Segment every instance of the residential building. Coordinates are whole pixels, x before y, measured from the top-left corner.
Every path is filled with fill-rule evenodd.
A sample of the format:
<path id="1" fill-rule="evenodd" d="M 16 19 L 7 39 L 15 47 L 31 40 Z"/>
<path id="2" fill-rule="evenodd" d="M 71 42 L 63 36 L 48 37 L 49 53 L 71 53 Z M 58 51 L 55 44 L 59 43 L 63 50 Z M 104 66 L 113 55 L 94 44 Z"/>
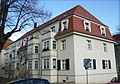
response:
<path id="1" fill-rule="evenodd" d="M 5 66 L 4 62 L 5 64 L 5 56 L 4 56 L 6 52 L 6 48 L 12 43 L 12 40 L 8 39 L 4 45 L 2 51 L 1 49 L 0 58 L 0 77 L 4 77 L 4 70 L 3 70 Z"/>
<path id="2" fill-rule="evenodd" d="M 115 55 L 116 61 L 117 73 L 119 77 L 120 75 L 120 34 L 115 34 L 117 35 L 113 35 L 113 37 L 115 41 L 116 42 L 114 48 L 115 46 Z"/>
<path id="3" fill-rule="evenodd" d="M 114 41 L 111 35 L 108 27 L 87 11 L 79 5 L 65 12 L 45 23 L 39 26 L 28 32 L 16 41 L 9 46 L 7 51 L 6 51 L 9 55 L 9 57 L 7 61 L 5 61 L 6 65 L 11 64 L 10 70 L 11 69 L 13 69 L 13 73 L 17 71 L 16 68 L 18 65 L 24 69 L 24 73 L 25 72 L 29 73 L 24 75 L 26 77 L 36 77 L 48 79 L 51 83 L 62 82 L 72 82 L 73 84 L 77 84 L 86 83 L 86 69 L 85 71 L 83 60 L 87 58 L 88 58 L 92 61 L 90 61 L 90 66 L 88 72 L 89 78 L 88 82 L 91 83 L 106 83 L 110 81 L 113 77 L 117 76 L 114 49 Z M 18 51 L 18 54 L 14 53 Z M 16 77 L 15 73 L 13 77 Z"/>

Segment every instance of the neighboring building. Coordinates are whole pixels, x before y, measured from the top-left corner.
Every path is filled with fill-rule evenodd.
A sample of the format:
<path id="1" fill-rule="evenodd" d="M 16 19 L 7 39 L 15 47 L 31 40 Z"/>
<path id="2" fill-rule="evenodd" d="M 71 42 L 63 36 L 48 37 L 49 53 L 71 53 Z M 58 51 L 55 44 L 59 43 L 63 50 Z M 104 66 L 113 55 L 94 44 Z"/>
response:
<path id="1" fill-rule="evenodd" d="M 75 7 L 63 13 L 49 21 L 39 26 L 28 32 L 16 41 L 7 47 L 6 56 L 6 62 L 5 60 L 6 66 L 12 65 L 8 68 L 10 69 L 17 73 L 17 75 L 17 77 L 20 70 L 21 70 L 21 66 L 27 68 L 23 71 L 28 73 L 23 76 L 26 77 L 36 77 L 48 79 L 51 83 L 62 82 L 71 82 L 74 84 L 86 83 L 86 73 L 83 62 L 84 59 L 89 58 L 91 59 L 89 71 L 89 83 L 106 83 L 110 81 L 113 77 L 117 76 L 116 70 L 116 66 L 114 50 L 114 41 L 109 31 L 108 26 L 105 25 L 96 18 L 82 7 L 78 5 L 78 6 Z M 18 73 L 17 70 L 17 65 L 19 68 Z M 16 74 L 12 74 L 15 76 L 16 78 Z M 23 61 L 20 61 L 20 57 L 21 59 Z M 26 51 L 26 53 L 24 52 L 22 51 Z M 6 75 L 8 74 L 7 72 Z"/>
<path id="2" fill-rule="evenodd" d="M 0 77 L 4 77 L 4 69 L 3 71 L 5 64 L 5 58 L 4 54 L 6 53 L 6 49 L 12 42 L 9 38 L 4 45 L 2 50 L 0 54 Z"/>
<path id="3" fill-rule="evenodd" d="M 115 46 L 115 52 L 116 62 L 117 72 L 119 77 L 120 75 L 120 34 L 116 34 L 118 35 L 113 35 L 114 40 L 116 41 Z"/>

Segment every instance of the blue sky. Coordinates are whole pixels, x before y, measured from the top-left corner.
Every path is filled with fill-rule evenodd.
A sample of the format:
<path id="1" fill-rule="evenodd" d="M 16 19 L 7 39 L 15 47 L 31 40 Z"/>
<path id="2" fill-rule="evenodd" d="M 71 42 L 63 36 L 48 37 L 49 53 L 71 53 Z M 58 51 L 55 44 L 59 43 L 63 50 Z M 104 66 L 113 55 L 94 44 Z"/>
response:
<path id="1" fill-rule="evenodd" d="M 111 34 L 115 34 L 117 32 L 117 28 L 115 27 L 120 27 L 120 2 L 119 0 L 39 0 L 38 6 L 40 5 L 44 5 L 44 7 L 47 11 L 48 10 L 52 12 L 52 16 L 51 19 L 60 14 L 76 6 L 76 5 L 80 5 L 88 11 L 102 22 L 106 25 L 109 26 L 109 27 Z M 18 37 L 24 33 L 27 32 L 23 30 L 23 31 L 16 35 L 13 35 L 14 39 L 17 37 Z M 29 31 L 28 29 L 27 31 Z"/>

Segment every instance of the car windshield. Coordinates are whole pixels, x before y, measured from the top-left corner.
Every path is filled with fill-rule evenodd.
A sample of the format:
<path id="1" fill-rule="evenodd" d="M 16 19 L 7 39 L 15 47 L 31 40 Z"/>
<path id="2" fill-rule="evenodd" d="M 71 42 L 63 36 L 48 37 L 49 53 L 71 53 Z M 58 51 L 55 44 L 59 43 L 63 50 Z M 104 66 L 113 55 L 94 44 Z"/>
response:
<path id="1" fill-rule="evenodd" d="M 120 82 L 120 78 L 116 77 L 117 78 L 114 78 L 110 81 L 113 82 Z"/>

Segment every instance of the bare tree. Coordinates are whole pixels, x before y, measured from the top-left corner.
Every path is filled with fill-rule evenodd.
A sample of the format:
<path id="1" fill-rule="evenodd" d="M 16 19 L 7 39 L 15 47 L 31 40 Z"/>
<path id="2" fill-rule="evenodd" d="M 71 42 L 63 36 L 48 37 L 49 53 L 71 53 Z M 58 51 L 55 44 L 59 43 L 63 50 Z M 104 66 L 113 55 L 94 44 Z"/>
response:
<path id="1" fill-rule="evenodd" d="M 21 31 L 21 30 L 27 26 L 31 26 L 31 24 L 35 21 L 39 19 L 39 23 L 41 21 L 43 21 L 50 18 L 51 14 L 51 13 L 44 9 L 44 7 L 39 8 L 37 7 L 36 6 L 36 2 L 37 4 L 38 0 L 0 0 L 0 53 L 6 41 L 13 33 Z M 7 30 L 7 32 L 4 31 Z"/>

